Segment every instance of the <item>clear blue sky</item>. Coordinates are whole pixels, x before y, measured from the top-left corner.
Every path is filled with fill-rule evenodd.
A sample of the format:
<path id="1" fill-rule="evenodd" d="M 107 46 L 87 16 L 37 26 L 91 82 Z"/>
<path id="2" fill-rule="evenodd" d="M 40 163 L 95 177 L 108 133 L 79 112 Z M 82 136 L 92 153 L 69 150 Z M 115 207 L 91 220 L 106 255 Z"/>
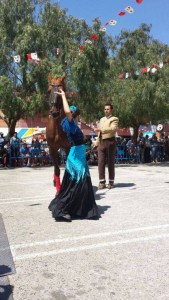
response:
<path id="1" fill-rule="evenodd" d="M 135 0 L 57 0 L 53 0 L 52 3 L 58 2 L 60 7 L 68 9 L 68 14 L 76 17 L 80 19 L 86 19 L 87 24 L 91 25 L 92 21 L 95 17 L 99 17 L 103 26 L 108 20 L 114 19 L 117 21 L 117 25 L 113 26 L 107 26 L 107 33 L 113 36 L 120 34 L 121 30 L 125 29 L 128 30 L 133 30 L 139 27 L 141 23 L 151 24 L 152 26 L 151 35 L 162 43 L 169 45 L 169 0 L 143 0 L 142 4 L 137 4 Z M 118 16 L 119 12 L 124 10 L 128 6 L 134 7 L 134 14 L 127 14 L 122 17 Z"/>

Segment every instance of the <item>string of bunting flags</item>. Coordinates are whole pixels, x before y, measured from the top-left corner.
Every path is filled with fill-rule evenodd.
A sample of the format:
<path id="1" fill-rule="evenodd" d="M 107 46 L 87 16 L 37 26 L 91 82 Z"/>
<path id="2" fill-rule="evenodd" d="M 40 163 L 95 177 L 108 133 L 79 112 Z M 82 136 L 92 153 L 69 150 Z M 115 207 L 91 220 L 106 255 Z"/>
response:
<path id="1" fill-rule="evenodd" d="M 36 63 L 37 64 L 39 64 L 41 60 L 38 55 L 37 52 L 33 52 L 35 53 L 27 53 L 24 58 L 19 55 L 17 55 L 13 56 L 14 62 L 16 63 L 20 63 L 22 59 L 26 59 L 25 58 L 29 61 L 32 61 Z M 43 51 L 41 51 L 40 55 L 43 60 L 45 57 L 45 55 Z M 57 48 L 56 51 L 57 52 L 57 56 L 61 55 L 60 54 L 60 48 Z"/>
<path id="2" fill-rule="evenodd" d="M 25 55 L 26 59 L 29 61 L 33 61 L 37 64 L 40 64 L 40 59 L 37 54 L 37 52 L 33 52 L 35 53 L 29 53 Z M 127 6 L 126 8 L 118 13 L 117 16 L 121 17 L 126 15 L 127 13 L 131 14 L 134 13 L 134 8 L 130 6 Z M 103 27 L 100 28 L 100 31 L 105 32 L 106 30 L 106 26 L 111 25 L 109 26 L 114 26 L 117 24 L 117 20 L 112 19 L 104 24 Z M 95 34 L 91 34 L 89 39 L 87 39 L 86 38 L 85 43 L 91 44 L 95 41 L 98 41 L 99 37 Z M 22 58 L 21 57 L 20 55 L 14 55 L 13 58 L 15 63 L 20 63 Z M 60 56 L 61 52 L 61 48 L 57 48 L 56 51 L 57 56 Z M 83 50 L 83 45 L 80 45 L 79 48 L 79 55 Z M 134 1 L 138 4 L 140 4 L 144 1 L 142 0 L 132 0 Z M 42 51 L 42 59 L 44 58 L 44 54 Z M 128 74 L 130 73 L 125 73 Z M 127 74 L 126 76 L 128 76 Z M 121 78 L 123 78 L 122 76 Z"/>
<path id="3" fill-rule="evenodd" d="M 122 17 L 126 15 L 127 13 L 132 14 L 134 13 L 134 8 L 130 6 L 126 6 L 128 7 L 124 8 L 124 10 L 120 11 L 117 15 L 118 17 Z M 107 30 L 106 26 L 111 25 L 109 26 L 114 26 L 118 23 L 117 20 L 113 19 L 109 21 L 104 24 L 100 29 L 100 31 L 105 32 Z M 144 1 L 142 0 L 136 0 L 134 1 L 138 4 L 140 4 Z"/>
<path id="4" fill-rule="evenodd" d="M 163 68 L 164 64 L 169 63 L 169 57 L 166 61 L 162 61 L 158 64 L 153 64 L 150 68 L 150 66 L 142 68 L 142 69 L 134 71 L 136 72 L 131 71 L 133 72 L 128 72 L 119 74 L 119 78 L 122 79 L 126 79 L 134 76 L 145 75 L 148 73 L 152 73 L 153 74 L 157 72 L 157 70 Z"/>

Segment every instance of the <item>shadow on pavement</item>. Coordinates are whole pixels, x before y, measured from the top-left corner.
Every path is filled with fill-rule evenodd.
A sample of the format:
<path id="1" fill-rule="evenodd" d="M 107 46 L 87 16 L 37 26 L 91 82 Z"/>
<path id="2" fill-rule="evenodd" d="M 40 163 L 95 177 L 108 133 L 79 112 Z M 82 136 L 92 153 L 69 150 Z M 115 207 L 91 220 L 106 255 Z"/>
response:
<path id="1" fill-rule="evenodd" d="M 99 210 L 100 216 L 106 212 L 110 207 L 111 209 L 111 206 L 103 206 L 97 205 Z"/>
<path id="2" fill-rule="evenodd" d="M 9 266 L 5 265 L 0 265 L 0 277 L 3 276 L 4 276 L 8 275 L 12 273 L 12 270 Z"/>
<path id="3" fill-rule="evenodd" d="M 11 300 L 13 299 L 12 294 L 13 286 L 9 285 L 1 285 L 0 283 L 0 299 L 3 300 Z"/>
<path id="4" fill-rule="evenodd" d="M 9 284 L 9 282 L 8 277 L 3 275 L 1 275 L 0 278 L 0 299 L 3 300 L 12 300 L 13 298 L 12 294 L 13 288 L 14 287 Z M 5 265 L 1 265 L 0 268 L 1 274 L 6 274 L 11 272 L 12 271 L 9 267 Z"/>
<path id="5" fill-rule="evenodd" d="M 133 183 L 117 183 L 119 184 L 115 184 L 115 188 L 118 187 L 116 188 L 130 187 L 131 187 L 136 185 Z"/>

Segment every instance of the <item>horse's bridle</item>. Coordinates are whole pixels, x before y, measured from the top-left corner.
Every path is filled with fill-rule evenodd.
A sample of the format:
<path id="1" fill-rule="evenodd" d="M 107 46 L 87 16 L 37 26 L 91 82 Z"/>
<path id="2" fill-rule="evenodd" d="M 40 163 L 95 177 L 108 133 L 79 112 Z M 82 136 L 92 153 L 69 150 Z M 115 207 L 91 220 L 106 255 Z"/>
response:
<path id="1" fill-rule="evenodd" d="M 59 87 L 63 87 L 63 84 L 50 84 L 50 86 L 54 87 L 51 90 L 49 100 L 49 104 L 51 108 L 51 114 L 53 118 L 55 118 L 59 116 L 60 114 L 60 108 L 58 106 L 58 96 L 60 96 L 56 93 L 59 91 Z"/>

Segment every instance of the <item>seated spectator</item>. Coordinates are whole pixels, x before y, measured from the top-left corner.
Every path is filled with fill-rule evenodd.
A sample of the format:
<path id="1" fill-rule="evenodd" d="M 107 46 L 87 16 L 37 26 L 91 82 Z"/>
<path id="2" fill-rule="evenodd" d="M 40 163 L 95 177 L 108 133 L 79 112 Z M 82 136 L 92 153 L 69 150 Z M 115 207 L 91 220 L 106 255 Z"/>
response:
<path id="1" fill-rule="evenodd" d="M 38 140 L 38 144 L 36 140 L 33 140 L 32 143 L 30 150 L 31 158 L 31 166 L 36 167 L 34 166 L 39 166 L 41 164 L 41 160 L 40 157 L 41 153 L 40 144 Z"/>
<path id="2" fill-rule="evenodd" d="M 27 145 L 25 141 L 22 145 L 21 143 L 20 152 L 20 156 L 24 158 L 23 159 L 22 162 L 21 162 L 23 166 L 28 166 L 29 168 L 30 164 L 30 153 L 28 145 Z"/>

